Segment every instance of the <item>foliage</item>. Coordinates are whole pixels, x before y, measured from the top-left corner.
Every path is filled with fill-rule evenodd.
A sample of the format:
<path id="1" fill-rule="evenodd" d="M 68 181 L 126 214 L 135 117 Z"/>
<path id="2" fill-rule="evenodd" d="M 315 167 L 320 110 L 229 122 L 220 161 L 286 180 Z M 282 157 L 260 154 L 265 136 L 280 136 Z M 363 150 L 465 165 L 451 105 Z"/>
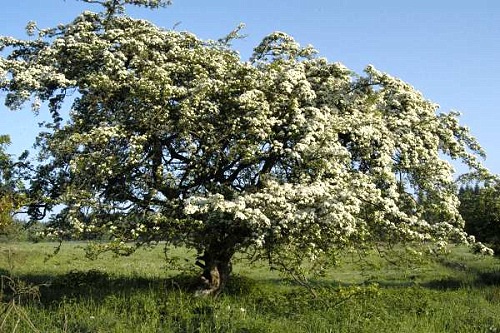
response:
<path id="1" fill-rule="evenodd" d="M 11 219 L 9 223 L 4 225 L 0 233 L 0 241 L 23 241 L 27 240 L 27 233 L 25 232 L 24 223 L 21 222 L 14 219 Z"/>
<path id="2" fill-rule="evenodd" d="M 477 185 L 473 187 L 469 185 L 460 188 L 459 194 L 460 204 L 459 211 L 465 221 L 465 229 L 470 235 L 474 235 L 479 241 L 486 243 L 493 248 L 496 252 L 500 250 L 500 182 L 487 182 L 484 187 Z"/>
<path id="3" fill-rule="evenodd" d="M 10 143 L 10 138 L 5 135 L 0 135 L 0 234 L 2 234 L 12 222 L 12 214 L 16 207 L 17 206 L 15 188 L 15 184 L 13 180 L 13 163 L 10 155 L 6 153 L 5 149 Z"/>
<path id="4" fill-rule="evenodd" d="M 453 179 L 453 169 L 444 156 L 463 161 L 473 172 L 486 173 L 475 157 L 483 152 L 467 129 L 459 125 L 457 113 L 437 113 L 438 107 L 408 84 L 368 65 L 363 75 L 357 75 L 339 63 L 329 62 L 309 46 L 303 47 L 285 33 L 275 32 L 264 38 L 249 61 L 243 61 L 229 45 L 230 37 L 217 42 L 200 40 L 191 33 L 164 30 L 147 21 L 130 18 L 123 13 L 124 4 L 138 4 L 153 8 L 163 1 L 90 1 L 104 4 L 103 13 L 84 12 L 71 23 L 51 29 L 38 29 L 34 22 L 27 26 L 32 39 L 0 38 L 0 48 L 11 52 L 0 60 L 0 89 L 7 92 L 6 104 L 15 110 L 31 99 L 34 110 L 47 103 L 54 120 L 38 138 L 43 162 L 31 187 L 32 195 L 41 199 L 29 212 L 38 219 L 57 204 L 65 207 L 53 217 L 54 233 L 76 233 L 110 231 L 113 241 L 109 248 L 121 253 L 129 253 L 127 240 L 142 244 L 163 240 L 197 249 L 207 282 L 229 275 L 233 253 L 246 250 L 256 258 L 266 258 L 272 267 L 295 268 L 306 260 L 317 260 L 319 266 L 334 262 L 338 250 L 384 242 L 432 241 L 441 246 L 448 240 L 466 241 Z M 64 123 L 62 113 L 72 99 L 68 121 Z"/>
<path id="5" fill-rule="evenodd" d="M 14 218 L 13 218 L 11 222 L 3 228 L 0 234 L 0 242 L 5 242 L 26 241 L 37 242 L 45 240 L 45 225 L 43 222 L 35 221 L 24 221 Z"/>
<path id="6" fill-rule="evenodd" d="M 22 223 L 12 216 L 26 203 L 23 180 L 28 168 L 28 162 L 26 164 L 27 152 L 23 153 L 20 157 L 18 161 L 14 161 L 11 155 L 6 152 L 6 147 L 11 144 L 9 136 L 5 135 L 0 135 L 0 237 L 15 238 L 22 233 L 20 227 Z"/>

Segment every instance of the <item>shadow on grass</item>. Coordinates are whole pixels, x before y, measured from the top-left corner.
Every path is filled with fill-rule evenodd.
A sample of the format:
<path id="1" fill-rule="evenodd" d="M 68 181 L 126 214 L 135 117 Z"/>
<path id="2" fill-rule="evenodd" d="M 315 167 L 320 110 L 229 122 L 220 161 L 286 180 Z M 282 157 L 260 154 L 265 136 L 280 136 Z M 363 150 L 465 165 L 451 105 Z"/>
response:
<path id="1" fill-rule="evenodd" d="M 182 292 L 187 293 L 193 293 L 199 285 L 199 279 L 196 275 L 181 274 L 168 278 L 150 278 L 138 276 L 121 276 L 111 275 L 105 272 L 97 270 L 74 270 L 61 275 L 27 274 L 14 277 L 26 285 L 39 286 L 40 296 L 40 302 L 47 305 L 56 304 L 65 298 L 90 299 L 95 302 L 100 302 L 110 295 L 127 295 L 147 290 L 162 294 Z M 337 288 L 375 284 L 383 288 L 403 288 L 415 286 L 436 290 L 457 290 L 465 287 L 500 286 L 500 268 L 494 268 L 490 270 L 480 270 L 449 261 L 440 263 L 458 273 L 450 277 L 443 277 L 420 283 L 411 279 L 405 280 L 386 280 L 382 277 L 368 280 L 363 283 L 349 283 L 332 280 L 311 281 L 311 287 L 328 290 L 333 290 Z M 274 286 L 278 285 L 295 287 L 299 285 L 293 281 L 285 278 L 275 279 L 254 279 L 239 275 L 233 275 L 224 293 L 230 296 L 246 295 L 255 291 L 257 285 L 261 286 L 265 285 Z M 0 275 L 8 276 L 8 271 L 0 268 Z M 4 289 L 4 293 L 9 291 Z"/>
<path id="2" fill-rule="evenodd" d="M 462 263 L 450 260 L 440 260 L 439 263 L 443 266 L 453 270 L 457 275 L 453 277 L 446 277 L 434 280 L 421 284 L 422 286 L 430 289 L 445 290 L 457 290 L 461 288 L 468 287 L 496 286 L 500 286 L 500 268 L 494 268 L 487 271 L 469 266 Z"/>
<path id="3" fill-rule="evenodd" d="M 468 284 L 463 281 L 463 280 L 457 278 L 449 277 L 445 277 L 447 278 L 442 278 L 433 280 L 420 284 L 421 286 L 429 289 L 440 290 L 457 290 L 462 288 Z"/>
<path id="4" fill-rule="evenodd" d="M 500 269 L 496 269 L 498 270 L 487 272 L 479 272 L 477 276 L 478 276 L 477 281 L 478 282 L 482 285 L 489 286 L 500 286 Z"/>
<path id="5" fill-rule="evenodd" d="M 108 273 L 97 270 L 74 270 L 62 275 L 36 274 L 28 274 L 16 276 L 15 280 L 20 282 L 20 284 L 38 287 L 40 294 L 40 302 L 47 305 L 56 304 L 63 299 L 73 298 L 78 299 L 91 299 L 96 302 L 100 302 L 110 295 L 125 294 L 130 294 L 150 290 L 161 293 L 170 293 L 175 292 L 194 293 L 200 285 L 199 277 L 187 274 L 181 274 L 167 278 L 149 278 L 137 276 L 128 277 L 108 275 Z M 231 296 L 237 296 L 250 293 L 254 288 L 258 281 L 238 275 L 234 275 L 229 282 L 225 289 L 224 293 Z M 0 268 L 0 275 L 8 276 L 8 272 Z M 9 290 L 5 289 L 3 293 L 8 294 Z"/>

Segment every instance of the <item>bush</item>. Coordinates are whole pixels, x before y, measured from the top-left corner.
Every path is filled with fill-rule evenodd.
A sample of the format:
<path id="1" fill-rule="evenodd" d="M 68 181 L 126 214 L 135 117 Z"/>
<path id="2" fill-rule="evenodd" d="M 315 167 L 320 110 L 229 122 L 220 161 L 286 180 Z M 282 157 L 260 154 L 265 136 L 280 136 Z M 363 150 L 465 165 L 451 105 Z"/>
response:
<path id="1" fill-rule="evenodd" d="M 40 241 L 44 239 L 43 234 L 44 226 L 41 222 L 37 222 L 33 223 L 20 220 L 13 219 L 12 222 L 0 229 L 0 242 L 19 241 L 25 241 L 36 242 Z"/>

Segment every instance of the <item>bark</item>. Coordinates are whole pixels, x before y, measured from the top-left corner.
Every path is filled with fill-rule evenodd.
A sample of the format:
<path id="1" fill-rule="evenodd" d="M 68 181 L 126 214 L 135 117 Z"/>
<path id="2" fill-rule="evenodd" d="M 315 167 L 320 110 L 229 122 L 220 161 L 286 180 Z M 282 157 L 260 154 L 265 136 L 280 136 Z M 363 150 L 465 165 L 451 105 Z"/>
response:
<path id="1" fill-rule="evenodd" d="M 215 249 L 210 248 L 205 251 L 205 253 L 197 259 L 203 261 L 204 263 L 197 261 L 197 265 L 201 267 L 203 270 L 201 277 L 201 286 L 196 293 L 199 296 L 218 296 L 225 288 L 229 280 L 232 270 L 231 259 L 235 251 L 224 249 L 213 250 Z"/>

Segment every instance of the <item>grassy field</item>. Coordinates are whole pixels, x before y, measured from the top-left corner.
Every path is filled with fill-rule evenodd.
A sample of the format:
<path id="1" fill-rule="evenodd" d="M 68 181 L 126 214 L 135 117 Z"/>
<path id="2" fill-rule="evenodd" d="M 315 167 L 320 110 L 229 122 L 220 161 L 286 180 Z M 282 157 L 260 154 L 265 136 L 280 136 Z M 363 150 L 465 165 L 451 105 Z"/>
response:
<path id="1" fill-rule="evenodd" d="M 178 271 L 166 264 L 162 247 L 141 250 L 130 256 L 117 258 L 107 254 L 93 261 L 84 258 L 84 243 L 64 243 L 60 253 L 48 259 L 56 244 L 7 243 L 0 245 L 0 274 L 2 278 L 0 310 L 0 332 L 288 332 L 500 332 L 500 259 L 475 256 L 463 248 L 454 248 L 450 254 L 435 260 L 401 264 L 397 266 L 375 256 L 369 257 L 367 261 L 348 260 L 319 280 L 314 281 L 317 298 L 306 288 L 297 286 L 290 280 L 268 270 L 262 265 L 240 261 L 235 264 L 235 274 L 226 293 L 216 300 L 198 298 L 185 288 L 190 277 L 178 276 Z M 191 265 L 194 254 L 179 250 L 170 255 L 186 258 L 186 265 Z"/>

